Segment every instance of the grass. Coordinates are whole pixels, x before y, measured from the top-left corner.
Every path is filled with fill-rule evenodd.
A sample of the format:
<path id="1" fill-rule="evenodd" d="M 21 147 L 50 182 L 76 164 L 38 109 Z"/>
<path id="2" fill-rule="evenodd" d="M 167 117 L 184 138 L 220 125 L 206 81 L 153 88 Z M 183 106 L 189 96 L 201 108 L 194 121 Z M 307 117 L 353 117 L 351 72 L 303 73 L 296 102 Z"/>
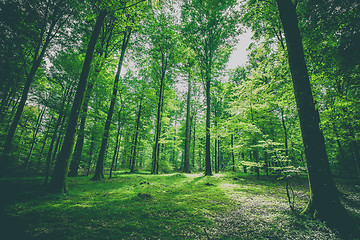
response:
<path id="1" fill-rule="evenodd" d="M 287 201 L 284 183 L 273 177 L 264 177 L 260 180 L 256 180 L 255 176 L 230 173 L 217 174 L 211 177 L 206 177 L 201 174 L 175 174 L 159 175 L 118 173 L 114 178 L 98 182 L 91 182 L 88 177 L 69 178 L 70 193 L 59 195 L 43 193 L 42 179 L 38 178 L 5 179 L 0 182 L 2 196 L 0 212 L 2 222 L 0 231 L 2 236 L 7 235 L 7 239 L 72 239 L 196 239 L 340 239 L 336 232 L 326 227 L 323 222 L 311 219 L 298 213 L 305 206 L 308 194 L 307 180 L 300 178 L 294 182 L 297 212 L 290 211 Z"/>

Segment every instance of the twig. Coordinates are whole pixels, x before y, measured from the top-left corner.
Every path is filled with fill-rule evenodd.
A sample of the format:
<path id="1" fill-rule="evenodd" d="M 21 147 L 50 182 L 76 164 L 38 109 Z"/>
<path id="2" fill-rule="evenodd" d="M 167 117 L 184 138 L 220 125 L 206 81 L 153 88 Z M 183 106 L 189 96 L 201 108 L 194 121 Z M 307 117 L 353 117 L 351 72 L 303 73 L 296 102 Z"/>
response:
<path id="1" fill-rule="evenodd" d="M 208 240 L 210 240 L 210 238 L 205 228 L 204 227 L 204 231 Z"/>

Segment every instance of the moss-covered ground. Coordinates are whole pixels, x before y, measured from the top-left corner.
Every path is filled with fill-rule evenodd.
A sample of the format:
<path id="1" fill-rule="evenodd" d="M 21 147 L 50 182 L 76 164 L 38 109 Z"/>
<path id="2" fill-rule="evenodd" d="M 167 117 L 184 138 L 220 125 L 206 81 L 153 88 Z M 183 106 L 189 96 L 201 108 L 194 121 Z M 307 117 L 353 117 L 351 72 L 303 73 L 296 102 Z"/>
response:
<path id="1" fill-rule="evenodd" d="M 308 190 L 306 178 L 302 177 L 291 180 L 295 195 L 295 211 L 290 210 L 284 182 L 272 176 L 262 176 L 258 181 L 255 176 L 236 173 L 223 173 L 208 177 L 198 174 L 170 174 L 166 175 L 130 174 L 118 172 L 114 178 L 98 182 L 91 182 L 89 177 L 69 178 L 69 193 L 60 195 L 44 193 L 43 178 L 18 178 L 1 180 L 0 239 L 9 240 L 16 239 L 83 240 L 102 239 L 258 239 L 341 239 L 335 231 L 327 227 L 325 223 L 300 214 L 308 199 Z M 343 184 L 339 187 L 347 193 L 349 210 L 359 215 L 359 190 L 355 184 Z"/>

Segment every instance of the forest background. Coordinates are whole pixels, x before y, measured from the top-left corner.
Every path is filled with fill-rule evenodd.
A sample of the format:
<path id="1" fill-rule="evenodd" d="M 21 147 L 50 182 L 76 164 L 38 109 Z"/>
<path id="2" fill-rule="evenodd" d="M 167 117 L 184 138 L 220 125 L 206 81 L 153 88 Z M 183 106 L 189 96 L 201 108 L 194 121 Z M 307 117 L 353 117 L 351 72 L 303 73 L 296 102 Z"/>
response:
<path id="1" fill-rule="evenodd" d="M 246 1 L 227 0 L 223 1 L 202 0 L 184 1 L 112 1 L 2 0 L 0 4 L 1 13 L 0 26 L 1 42 L 0 81 L 0 144 L 1 148 L 0 177 L 25 177 L 42 176 L 48 192 L 68 192 L 68 177 L 90 176 L 93 181 L 114 177 L 119 171 L 159 173 L 189 172 L 204 172 L 207 176 L 226 171 L 253 173 L 259 178 L 263 175 L 275 175 L 286 179 L 292 176 L 309 175 L 311 195 L 307 211 L 335 221 L 335 215 L 348 220 L 340 201 L 332 176 L 359 181 L 360 175 L 359 69 L 360 5 L 358 1 L 343 0 L 317 1 L 308 0 Z M 227 68 L 229 59 L 236 46 L 242 42 L 241 34 L 246 30 L 252 33 L 252 41 L 249 45 L 247 62 L 232 69 Z M 335 206 L 334 213 L 326 213 Z"/>

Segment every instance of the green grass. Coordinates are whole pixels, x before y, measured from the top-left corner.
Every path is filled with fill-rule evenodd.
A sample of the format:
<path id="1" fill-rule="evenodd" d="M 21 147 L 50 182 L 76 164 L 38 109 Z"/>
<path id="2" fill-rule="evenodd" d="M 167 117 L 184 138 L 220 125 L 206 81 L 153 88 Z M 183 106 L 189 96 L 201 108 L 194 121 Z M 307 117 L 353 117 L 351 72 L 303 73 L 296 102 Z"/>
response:
<path id="1" fill-rule="evenodd" d="M 171 174 L 165 175 L 129 174 L 119 173 L 113 179 L 96 182 L 91 182 L 88 177 L 69 178 L 70 193 L 60 195 L 44 194 L 40 178 L 7 179 L 0 182 L 3 194 L 1 211 L 3 222 L 1 231 L 8 235 L 8 239 L 75 239 L 220 239 L 338 239 L 337 234 L 320 221 L 314 220 L 290 211 L 287 201 L 284 183 L 272 177 L 262 177 L 261 181 L 250 175 L 227 173 L 206 177 L 201 174 Z M 306 179 L 299 179 L 294 186 L 296 195 L 296 205 L 299 210 L 305 206 L 307 199 Z"/>

